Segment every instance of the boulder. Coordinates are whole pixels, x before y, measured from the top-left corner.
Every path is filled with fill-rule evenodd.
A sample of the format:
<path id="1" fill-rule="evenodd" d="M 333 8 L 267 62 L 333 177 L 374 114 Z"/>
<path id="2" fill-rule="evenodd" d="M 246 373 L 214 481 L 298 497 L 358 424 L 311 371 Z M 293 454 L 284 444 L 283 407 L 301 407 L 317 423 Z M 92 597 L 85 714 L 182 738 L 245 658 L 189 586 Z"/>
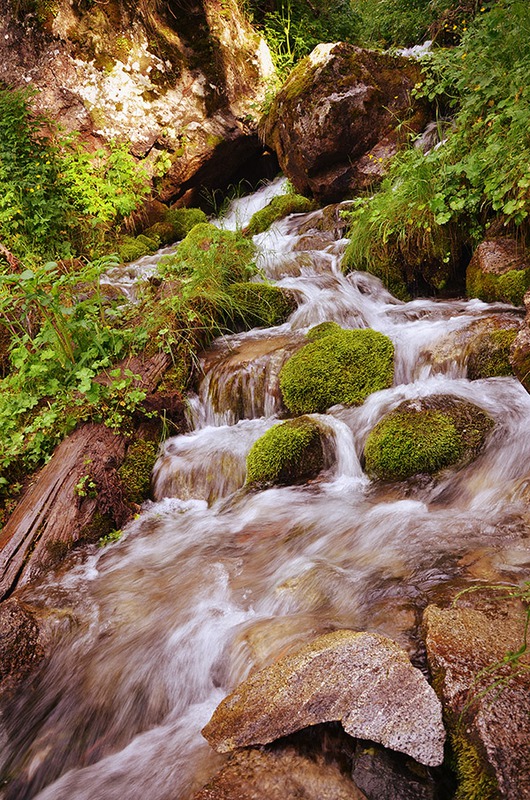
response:
<path id="1" fill-rule="evenodd" d="M 487 435 L 493 426 L 493 420 L 477 406 L 448 395 L 436 395 L 403 402 L 395 410 L 384 416 L 368 435 L 364 451 L 366 472 L 371 476 L 386 480 L 404 480 L 416 474 L 433 474 L 448 466 L 467 463 L 477 455 L 484 443 Z"/>
<path id="2" fill-rule="evenodd" d="M 386 747 L 406 753 L 419 762 L 429 765 L 442 764 L 445 734 L 441 718 L 441 709 L 434 692 L 418 669 L 414 668 L 405 652 L 390 639 L 376 634 L 342 630 L 321 636 L 295 652 L 254 674 L 223 700 L 201 733 L 218 752 L 229 752 L 240 747 L 268 743 L 301 729 L 323 722 L 340 721 L 348 734 L 380 743 Z"/>
<path id="3" fill-rule="evenodd" d="M 248 236 L 253 236 L 265 231 L 276 221 L 281 219 L 291 214 L 308 212 L 314 209 L 313 203 L 305 197 L 292 193 L 275 196 L 265 207 L 254 213 L 247 226 L 244 230 L 244 234 Z"/>
<path id="4" fill-rule="evenodd" d="M 522 325 L 521 320 L 510 314 L 506 313 L 484 317 L 476 320 L 465 327 L 452 332 L 437 342 L 432 351 L 431 359 L 434 369 L 446 371 L 455 365 L 466 371 L 468 379 L 473 380 L 491 377 L 513 375 L 513 370 L 510 360 L 510 349 Z"/>
<path id="5" fill-rule="evenodd" d="M 429 605 L 424 614 L 425 640 L 428 660 L 436 689 L 441 699 L 454 753 L 459 784 L 458 797 L 464 800 L 504 798 L 508 800 L 527 800 L 530 796 L 530 657 L 525 645 L 528 610 L 516 597 L 517 587 L 499 587 L 497 591 L 488 587 L 462 595 L 448 609 Z"/>
<path id="6" fill-rule="evenodd" d="M 314 758 L 299 752 L 293 746 L 279 749 L 269 750 L 248 749 L 234 754 L 226 766 L 200 791 L 194 795 L 193 800 L 285 800 L 290 797 L 299 800 L 324 800 L 328 798 L 335 800 L 366 800 L 365 795 L 359 790 L 348 776 L 342 773 L 338 766 L 324 757 Z"/>
<path id="7" fill-rule="evenodd" d="M 327 335 L 319 335 L 315 341 L 315 333 L 310 333 L 310 342 L 305 345 L 286 362 L 280 373 L 280 388 L 285 405 L 294 414 L 321 412 L 336 404 L 361 405 L 370 393 L 389 387 L 393 380 L 394 363 L 393 359 L 394 349 L 391 340 L 382 334 L 370 329 L 344 330 L 333 327 L 327 329 Z"/>
<path id="8" fill-rule="evenodd" d="M 316 476 L 324 468 L 324 451 L 320 426 L 309 417 L 303 416 L 274 426 L 254 443 L 247 457 L 247 484 L 292 484 L 301 483 Z"/>
<path id="9" fill-rule="evenodd" d="M 514 239 L 502 237 L 484 241 L 477 247 L 467 268 L 466 277 L 466 290 L 468 297 L 476 297 L 487 302 L 494 302 L 498 301 L 522 306 L 524 293 L 530 288 L 530 260 L 523 246 Z"/>
<path id="10" fill-rule="evenodd" d="M 263 135 L 266 142 L 277 153 L 281 168 L 290 179 L 298 192 L 331 202 L 339 200 L 365 189 L 381 179 L 388 162 L 410 134 L 421 132 L 428 119 L 425 106 L 411 99 L 411 91 L 420 78 L 420 68 L 417 62 L 400 56 L 362 49 L 346 43 L 319 44 L 310 55 L 296 66 L 279 92 L 263 125 Z"/>

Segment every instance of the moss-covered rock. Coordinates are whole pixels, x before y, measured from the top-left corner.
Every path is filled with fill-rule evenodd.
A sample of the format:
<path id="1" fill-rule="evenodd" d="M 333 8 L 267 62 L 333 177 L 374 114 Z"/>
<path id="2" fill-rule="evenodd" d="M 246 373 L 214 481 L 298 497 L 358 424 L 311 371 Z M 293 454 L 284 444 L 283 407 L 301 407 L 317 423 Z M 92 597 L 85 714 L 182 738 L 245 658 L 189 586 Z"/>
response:
<path id="1" fill-rule="evenodd" d="M 360 405 L 370 393 L 389 387 L 392 383 L 394 347 L 390 339 L 382 334 L 370 329 L 356 330 L 343 330 L 325 335 L 304 346 L 287 361 L 280 373 L 280 387 L 284 403 L 292 413 L 303 413 L 322 412 L 334 404 Z"/>
<path id="2" fill-rule="evenodd" d="M 253 236 L 268 229 L 272 223 L 282 218 L 294 213 L 303 213 L 308 212 L 314 209 L 314 205 L 310 200 L 303 196 L 298 194 L 286 194 L 274 197 L 268 205 L 254 214 L 244 232 L 248 236 Z"/>
<path id="3" fill-rule="evenodd" d="M 468 266 L 466 274 L 466 289 L 468 297 L 476 297 L 487 302 L 504 302 L 522 306 L 525 292 L 530 288 L 530 262 L 524 250 L 516 240 L 507 238 L 499 238 L 482 242 L 477 248 Z"/>
<path id="4" fill-rule="evenodd" d="M 247 484 L 292 484 L 302 482 L 317 475 L 324 467 L 324 458 L 320 427 L 316 422 L 304 416 L 280 424 L 272 428 L 255 442 L 247 457 Z"/>
<path id="5" fill-rule="evenodd" d="M 218 286 L 247 281 L 255 271 L 254 259 L 255 247 L 251 241 L 235 231 L 222 230 L 208 223 L 200 223 L 195 225 L 183 240 L 174 255 L 166 261 L 163 271 L 180 276 L 195 276 L 196 280 L 216 282 Z"/>
<path id="6" fill-rule="evenodd" d="M 207 223 L 207 217 L 204 211 L 198 208 L 173 208 L 168 211 L 165 221 L 172 224 L 174 229 L 175 237 L 174 241 L 184 239 L 194 226 L 201 223 Z"/>
<path id="7" fill-rule="evenodd" d="M 331 334 L 340 334 L 344 331 L 338 323 L 331 321 L 326 321 L 314 326 L 307 332 L 306 337 L 308 341 L 312 342 L 323 338 Z"/>
<path id="8" fill-rule="evenodd" d="M 128 237 L 124 237 L 118 249 L 121 260 L 125 263 L 129 263 L 153 252 L 151 244 L 154 243 L 156 246 L 156 241 L 151 238 L 144 235 L 136 238 Z M 148 246 L 147 242 L 151 243 Z"/>
<path id="9" fill-rule="evenodd" d="M 228 290 L 229 296 L 233 299 L 234 307 L 229 316 L 228 322 L 234 330 L 243 330 L 255 327 L 270 327 L 282 324 L 297 307 L 296 299 L 293 293 L 288 290 L 275 286 L 263 283 L 240 282 L 229 285 Z"/>
<path id="10" fill-rule="evenodd" d="M 466 463 L 477 455 L 493 425 L 492 419 L 476 406 L 447 395 L 439 395 L 401 403 L 395 410 L 384 417 L 369 434 L 364 448 L 365 468 L 370 476 L 386 480 L 404 480 L 416 474 L 433 474 L 448 466 Z"/>
<path id="11" fill-rule="evenodd" d="M 144 245 L 144 247 L 148 249 L 148 252 L 153 253 L 158 249 L 158 244 L 157 240 L 150 237 L 145 234 L 140 234 L 136 237 L 135 242 L 139 245 Z"/>
<path id="12" fill-rule="evenodd" d="M 158 454 L 158 447 L 154 442 L 143 439 L 139 439 L 130 445 L 123 463 L 119 470 L 119 475 L 122 482 L 127 499 L 133 503 L 140 504 L 149 497 L 151 477 L 152 470 Z"/>
<path id="13" fill-rule="evenodd" d="M 401 266 L 401 260 L 396 253 L 391 254 L 382 253 L 376 258 L 369 260 L 357 258 L 357 250 L 353 241 L 346 248 L 341 263 L 341 269 L 346 274 L 355 270 L 368 272 L 378 278 L 393 296 L 404 301 L 409 301 L 412 295 L 409 289 L 409 282 L 405 271 Z"/>
<path id="14" fill-rule="evenodd" d="M 516 329 L 509 330 L 497 330 L 482 334 L 476 338 L 468 360 L 468 377 L 472 380 L 486 378 L 513 375 L 513 370 L 510 361 L 510 349 L 518 333 Z"/>

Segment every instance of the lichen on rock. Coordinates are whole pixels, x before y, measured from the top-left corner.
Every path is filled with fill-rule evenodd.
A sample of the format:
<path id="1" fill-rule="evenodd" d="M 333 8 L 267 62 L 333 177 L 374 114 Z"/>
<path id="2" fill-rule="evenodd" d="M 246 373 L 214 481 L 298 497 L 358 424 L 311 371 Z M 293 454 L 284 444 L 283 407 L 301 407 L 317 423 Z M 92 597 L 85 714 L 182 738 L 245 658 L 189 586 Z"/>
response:
<path id="1" fill-rule="evenodd" d="M 368 475 L 384 480 L 404 480 L 416 474 L 433 474 L 446 467 L 466 463 L 477 455 L 493 425 L 493 420 L 477 406 L 447 395 L 436 395 L 403 402 L 396 409 L 385 416 L 372 430 L 368 436 L 364 449 L 365 467 Z"/>
<path id="2" fill-rule="evenodd" d="M 394 349 L 391 340 L 382 334 L 371 329 L 341 330 L 332 332 L 305 345 L 288 360 L 280 372 L 280 386 L 284 403 L 292 413 L 299 414 L 321 412 L 336 404 L 361 405 L 369 394 L 388 387 L 393 383 L 393 361 Z"/>

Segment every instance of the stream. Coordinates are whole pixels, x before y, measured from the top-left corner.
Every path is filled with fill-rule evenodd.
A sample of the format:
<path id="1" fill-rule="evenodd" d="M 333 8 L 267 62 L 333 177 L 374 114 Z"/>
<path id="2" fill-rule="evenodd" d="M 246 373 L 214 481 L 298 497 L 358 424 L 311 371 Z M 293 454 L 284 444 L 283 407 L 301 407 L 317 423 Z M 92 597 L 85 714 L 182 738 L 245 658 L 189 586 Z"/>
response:
<path id="1" fill-rule="evenodd" d="M 259 249 L 258 266 L 269 280 L 295 292 L 299 306 L 283 326 L 220 337 L 202 357 L 203 379 L 196 395 L 189 397 L 190 432 L 164 442 L 153 475 L 153 497 L 119 542 L 96 551 L 60 579 L 50 579 L 26 592 L 24 599 L 47 608 L 62 621 L 56 647 L 24 695 L 3 710 L 5 730 L 0 765 L 7 781 L 0 798 L 11 800 L 186 800 L 224 763 L 199 734 L 220 701 L 254 669 L 271 663 L 287 650 L 325 632 L 343 628 L 380 632 L 404 646 L 416 666 L 427 669 L 418 629 L 424 607 L 480 580 L 522 581 L 528 569 L 528 509 L 530 396 L 514 378 L 467 379 L 465 347 L 457 352 L 443 345 L 475 320 L 497 314 L 520 318 L 520 310 L 478 301 L 418 299 L 405 303 L 394 298 L 368 273 L 341 274 L 340 261 L 346 242 L 328 240 L 319 232 L 301 238 L 299 227 L 320 219 L 319 211 L 287 218 L 254 239 Z M 245 490 L 245 458 L 253 443 L 284 414 L 278 386 L 279 371 L 312 326 L 331 319 L 346 328 L 372 328 L 392 338 L 396 353 L 394 386 L 370 395 L 361 407 L 335 406 L 319 418 L 327 430 L 326 471 L 308 485 Z M 364 441 L 378 420 L 404 400 L 444 393 L 476 403 L 494 419 L 495 427 L 478 459 L 461 469 L 448 469 L 436 478 L 388 484 L 370 481 L 361 467 Z M 236 201 L 220 226 L 241 226 L 283 186 L 277 182 L 251 197 Z M 155 256 L 128 268 L 124 283 L 157 268 Z"/>

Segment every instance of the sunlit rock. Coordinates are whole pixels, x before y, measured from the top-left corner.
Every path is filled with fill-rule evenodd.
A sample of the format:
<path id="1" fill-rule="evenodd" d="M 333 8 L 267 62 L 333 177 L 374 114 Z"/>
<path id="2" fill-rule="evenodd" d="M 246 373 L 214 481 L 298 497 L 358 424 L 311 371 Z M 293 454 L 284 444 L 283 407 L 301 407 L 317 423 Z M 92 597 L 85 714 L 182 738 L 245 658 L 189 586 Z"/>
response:
<path id="1" fill-rule="evenodd" d="M 341 721 L 346 732 L 353 736 L 378 742 L 389 748 L 404 752 L 422 763 L 433 765 L 442 763 L 445 734 L 441 717 L 441 708 L 434 692 L 418 669 L 412 666 L 405 652 L 391 640 L 379 635 L 342 630 L 320 637 L 291 655 L 254 674 L 222 702 L 203 731 L 203 735 L 218 752 L 226 752 L 252 744 L 265 744 L 300 729 L 322 722 Z"/>

